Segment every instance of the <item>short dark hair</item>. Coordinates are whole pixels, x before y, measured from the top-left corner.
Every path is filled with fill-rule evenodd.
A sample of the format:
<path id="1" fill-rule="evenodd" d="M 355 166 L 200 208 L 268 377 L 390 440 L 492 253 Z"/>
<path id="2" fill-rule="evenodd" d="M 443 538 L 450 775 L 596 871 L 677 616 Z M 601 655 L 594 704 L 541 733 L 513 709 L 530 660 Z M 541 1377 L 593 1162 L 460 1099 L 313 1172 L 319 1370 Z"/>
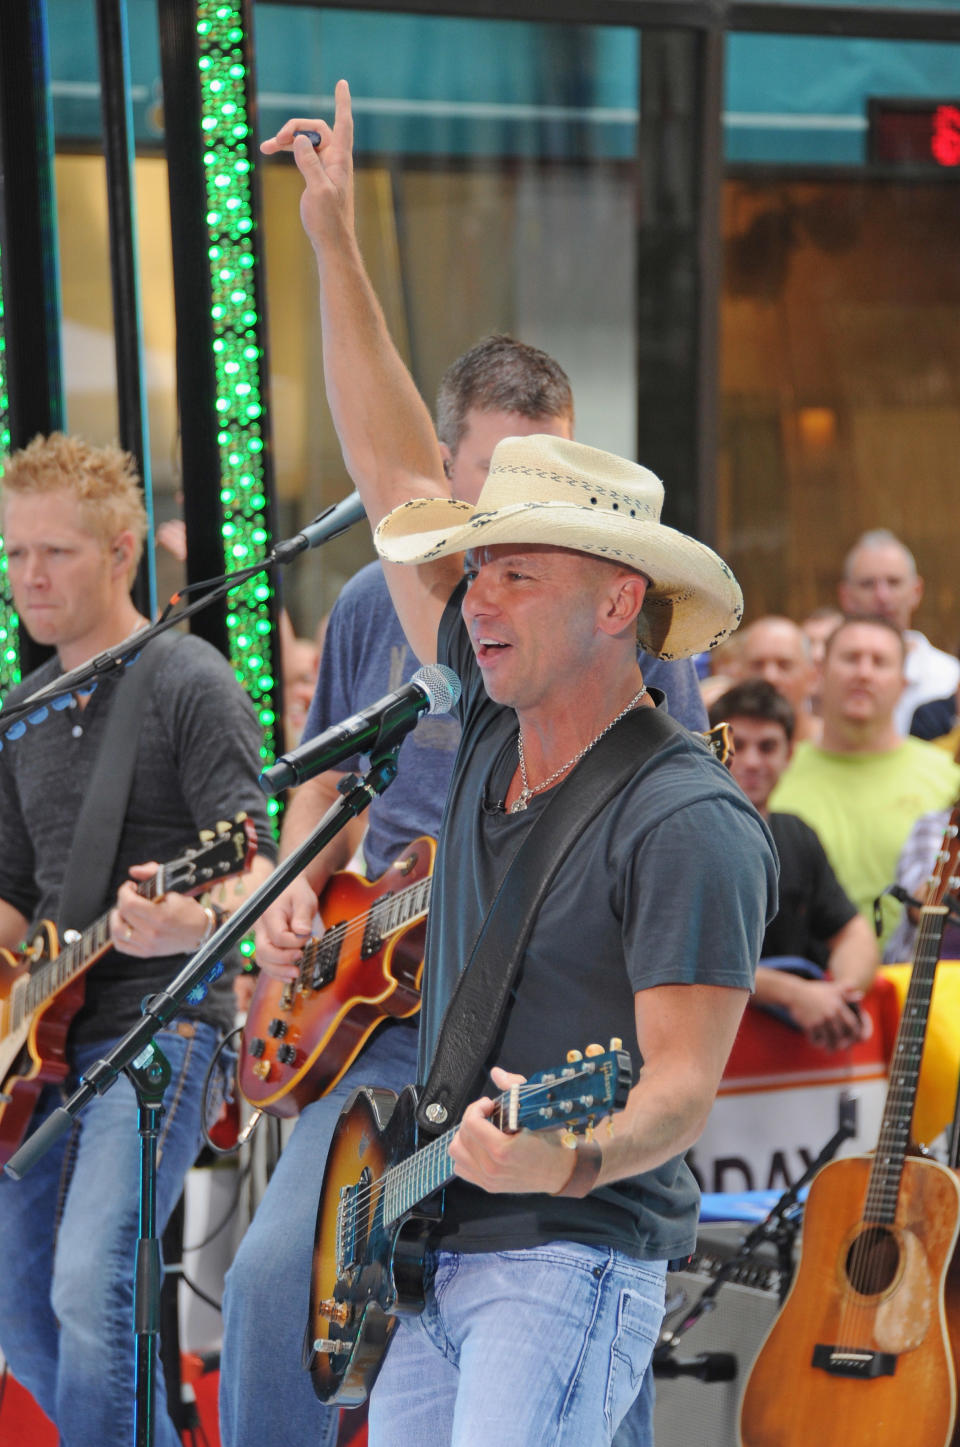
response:
<path id="1" fill-rule="evenodd" d="M 739 717 L 775 723 L 783 728 L 788 742 L 792 742 L 795 730 L 795 713 L 789 701 L 765 679 L 752 678 L 733 686 L 714 702 L 709 711 L 710 726 Z"/>
<path id="2" fill-rule="evenodd" d="M 824 655 L 825 660 L 829 655 L 837 636 L 851 626 L 858 625 L 872 625 L 884 628 L 896 637 L 900 645 L 902 656 L 906 658 L 906 642 L 902 630 L 888 618 L 880 614 L 845 614 L 834 629 L 826 637 L 824 646 L 825 650 Z"/>
<path id="3" fill-rule="evenodd" d="M 573 395 L 569 379 L 561 366 L 545 352 L 505 334 L 493 334 L 484 338 L 453 362 L 442 377 L 438 391 L 436 411 L 436 426 L 439 439 L 455 454 L 466 432 L 466 418 L 468 410 L 513 412 L 528 419 L 547 418 L 573 418 Z"/>

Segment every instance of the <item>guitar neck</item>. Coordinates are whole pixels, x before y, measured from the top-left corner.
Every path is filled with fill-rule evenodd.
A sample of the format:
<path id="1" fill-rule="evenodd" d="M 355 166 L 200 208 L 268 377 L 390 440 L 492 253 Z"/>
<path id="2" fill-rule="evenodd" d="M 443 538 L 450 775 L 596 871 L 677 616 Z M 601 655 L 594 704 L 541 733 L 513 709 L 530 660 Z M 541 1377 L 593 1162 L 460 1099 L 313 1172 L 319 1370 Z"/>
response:
<path id="1" fill-rule="evenodd" d="M 90 967 L 110 949 L 112 942 L 110 931 L 110 910 L 108 910 L 82 932 L 78 937 L 67 942 L 53 959 L 46 961 L 31 973 L 24 1000 L 25 1013 L 30 1014 L 42 1007 L 58 992 Z M 158 898 L 163 892 L 164 871 L 161 867 L 155 875 L 137 886 L 137 893 L 148 899 Z"/>
<path id="2" fill-rule="evenodd" d="M 869 1179 L 864 1214 L 867 1221 L 891 1225 L 895 1217 L 902 1173 L 909 1141 L 930 1004 L 942 938 L 948 914 L 946 906 L 924 906 L 921 912 L 910 982 L 902 1012 L 890 1069 L 887 1096 L 874 1160 Z"/>
<path id="3" fill-rule="evenodd" d="M 431 1196 L 451 1182 L 456 1174 L 448 1149 L 456 1134 L 456 1127 L 431 1141 L 412 1155 L 386 1172 L 383 1178 L 382 1208 L 384 1226 L 388 1227 L 398 1221 L 418 1204 Z M 507 1093 L 496 1098 L 495 1108 L 490 1118 L 491 1123 L 504 1131 L 510 1097 Z"/>

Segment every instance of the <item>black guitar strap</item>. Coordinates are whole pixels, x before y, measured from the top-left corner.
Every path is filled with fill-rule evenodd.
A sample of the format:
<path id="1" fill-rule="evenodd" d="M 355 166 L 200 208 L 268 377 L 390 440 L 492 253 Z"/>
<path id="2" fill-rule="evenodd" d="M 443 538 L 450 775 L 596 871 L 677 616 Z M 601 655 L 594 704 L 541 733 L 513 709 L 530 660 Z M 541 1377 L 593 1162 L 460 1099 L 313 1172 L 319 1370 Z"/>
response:
<path id="1" fill-rule="evenodd" d="M 433 1135 L 458 1120 L 485 1073 L 497 1039 L 523 953 L 545 895 L 560 866 L 592 820 L 654 754 L 685 729 L 661 709 L 639 708 L 626 715 L 602 738 L 551 795 L 550 800 L 516 854 L 489 909 L 468 962 L 447 1006 L 427 1080 L 420 1094 L 417 1119 L 422 1130 Z"/>
<path id="2" fill-rule="evenodd" d="M 130 792 L 144 707 L 157 667 L 184 635 L 171 631 L 159 635 L 146 644 L 136 662 L 126 668 L 122 677 L 116 682 L 113 701 L 76 824 L 63 882 L 58 918 L 58 928 L 82 930 L 102 913 L 119 843 Z"/>

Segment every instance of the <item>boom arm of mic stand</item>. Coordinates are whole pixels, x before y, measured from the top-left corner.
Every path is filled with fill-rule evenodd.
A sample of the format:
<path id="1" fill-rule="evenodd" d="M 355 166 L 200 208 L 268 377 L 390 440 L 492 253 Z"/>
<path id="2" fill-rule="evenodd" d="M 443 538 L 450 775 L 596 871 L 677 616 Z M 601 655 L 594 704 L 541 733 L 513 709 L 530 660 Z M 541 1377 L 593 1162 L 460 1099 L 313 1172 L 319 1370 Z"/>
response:
<path id="1" fill-rule="evenodd" d="M 780 1196 L 771 1211 L 744 1238 L 734 1255 L 720 1267 L 715 1277 L 697 1298 L 678 1326 L 666 1333 L 654 1352 L 654 1357 L 672 1352 L 680 1338 L 708 1311 L 713 1310 L 719 1290 L 741 1262 L 750 1256 L 755 1246 L 765 1238 L 777 1239 L 777 1233 L 782 1230 L 785 1215 L 798 1201 L 799 1193 L 825 1163 L 831 1159 L 843 1141 L 855 1134 L 856 1128 L 851 1119 L 842 1115 L 837 1129 L 799 1179 Z M 783 1276 L 784 1258 L 783 1250 L 778 1246 L 779 1262 Z M 780 1297 L 782 1305 L 785 1292 Z"/>
<path id="2" fill-rule="evenodd" d="M 145 1004 L 143 1017 L 103 1058 L 95 1062 L 84 1075 L 82 1084 L 12 1155 L 3 1169 L 17 1180 L 62 1136 L 95 1094 L 103 1094 L 127 1066 L 139 1067 L 150 1056 L 152 1038 L 158 1028 L 164 1026 L 215 965 L 247 932 L 264 910 L 353 817 L 357 816 L 391 783 L 397 772 L 397 743 L 376 755 L 362 781 L 355 776 L 343 797 L 332 806 L 311 835 L 276 868 L 273 872 L 204 943 L 166 989 L 151 997 Z"/>

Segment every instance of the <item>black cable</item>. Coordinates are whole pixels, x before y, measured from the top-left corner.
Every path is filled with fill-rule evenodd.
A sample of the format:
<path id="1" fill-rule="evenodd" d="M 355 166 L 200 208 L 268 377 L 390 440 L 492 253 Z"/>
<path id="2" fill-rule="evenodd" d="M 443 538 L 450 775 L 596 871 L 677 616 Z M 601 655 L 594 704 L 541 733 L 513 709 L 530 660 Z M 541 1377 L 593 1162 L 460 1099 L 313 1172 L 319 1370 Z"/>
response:
<path id="1" fill-rule="evenodd" d="M 209 1092 L 214 1070 L 218 1066 L 221 1056 L 231 1044 L 235 1037 L 242 1033 L 243 1026 L 237 1026 L 221 1040 L 210 1061 L 204 1079 L 201 1101 L 201 1131 L 204 1144 L 215 1156 L 226 1157 L 236 1154 L 241 1144 L 239 1140 L 229 1147 L 220 1147 L 211 1138 L 207 1125 L 208 1110 L 207 1105 Z M 228 1085 L 225 1071 L 223 1102 L 228 1105 L 234 1098 L 233 1090 L 235 1086 Z"/>
<path id="2" fill-rule="evenodd" d="M 222 1303 L 214 1299 L 186 1274 L 182 1264 L 166 1267 L 168 1275 L 175 1276 L 180 1280 L 201 1300 L 217 1313 L 222 1315 Z"/>
<path id="3" fill-rule="evenodd" d="M 183 1254 L 200 1251 L 211 1243 L 227 1226 L 236 1212 L 239 1204 L 241 1190 L 251 1172 L 251 1163 L 248 1162 L 236 1175 L 236 1184 L 233 1197 L 222 1220 L 202 1239 L 198 1243 L 181 1247 Z"/>

